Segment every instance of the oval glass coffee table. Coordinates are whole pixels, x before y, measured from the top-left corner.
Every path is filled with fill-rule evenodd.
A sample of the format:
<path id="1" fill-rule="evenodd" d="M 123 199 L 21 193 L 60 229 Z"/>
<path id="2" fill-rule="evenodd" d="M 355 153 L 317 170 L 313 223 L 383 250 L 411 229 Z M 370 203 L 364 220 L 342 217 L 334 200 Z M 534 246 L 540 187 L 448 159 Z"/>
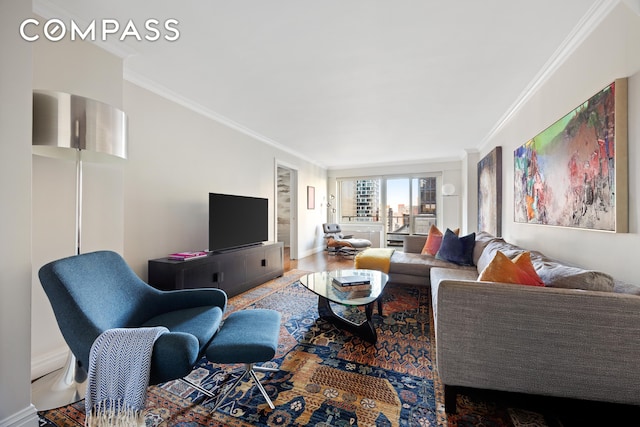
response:
<path id="1" fill-rule="evenodd" d="M 344 269 L 331 271 L 314 273 L 303 276 L 299 279 L 302 285 L 318 295 L 318 310 L 320 317 L 331 322 L 335 325 L 352 333 L 369 342 L 376 343 L 378 338 L 372 320 L 374 302 L 378 301 L 378 313 L 382 316 L 382 305 L 380 297 L 388 280 L 387 274 L 375 270 L 353 269 Z M 348 306 L 365 306 L 366 321 L 358 324 L 335 313 L 331 307 L 330 302 Z M 369 281 L 371 288 L 367 290 L 356 290 L 347 293 L 336 288 L 333 283 L 333 278 L 350 278 L 355 276 L 362 277 L 364 281 Z"/>

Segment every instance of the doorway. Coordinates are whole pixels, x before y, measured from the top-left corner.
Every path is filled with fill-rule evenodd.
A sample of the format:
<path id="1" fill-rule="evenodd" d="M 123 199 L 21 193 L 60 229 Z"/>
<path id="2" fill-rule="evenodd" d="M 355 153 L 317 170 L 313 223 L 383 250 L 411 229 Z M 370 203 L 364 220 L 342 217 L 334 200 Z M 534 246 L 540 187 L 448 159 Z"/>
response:
<path id="1" fill-rule="evenodd" d="M 285 254 L 284 260 L 285 270 L 290 260 L 298 259 L 297 230 L 297 170 L 291 166 L 283 164 L 282 162 L 276 161 L 276 222 L 276 238 L 278 242 L 283 242 Z"/>

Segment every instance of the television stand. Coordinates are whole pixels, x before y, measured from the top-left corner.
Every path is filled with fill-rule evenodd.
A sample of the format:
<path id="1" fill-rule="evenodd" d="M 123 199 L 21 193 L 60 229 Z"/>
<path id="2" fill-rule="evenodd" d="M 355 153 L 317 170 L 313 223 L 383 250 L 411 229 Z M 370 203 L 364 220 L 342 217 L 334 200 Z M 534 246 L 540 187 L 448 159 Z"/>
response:
<path id="1" fill-rule="evenodd" d="M 241 250 L 247 249 L 252 247 L 261 246 L 262 246 L 266 243 L 262 242 L 257 243 L 249 244 L 242 246 L 216 250 L 208 252 L 212 255 L 222 254 L 227 253 L 235 252 Z"/>
<path id="2" fill-rule="evenodd" d="M 284 272 L 283 261 L 284 244 L 280 242 L 267 242 L 262 244 L 215 252 L 205 257 L 191 260 L 181 261 L 172 260 L 168 258 L 153 259 L 148 261 L 148 281 L 150 285 L 162 290 L 169 290 L 211 287 L 224 290 L 229 297 L 236 295 L 277 277 L 282 276 Z"/>

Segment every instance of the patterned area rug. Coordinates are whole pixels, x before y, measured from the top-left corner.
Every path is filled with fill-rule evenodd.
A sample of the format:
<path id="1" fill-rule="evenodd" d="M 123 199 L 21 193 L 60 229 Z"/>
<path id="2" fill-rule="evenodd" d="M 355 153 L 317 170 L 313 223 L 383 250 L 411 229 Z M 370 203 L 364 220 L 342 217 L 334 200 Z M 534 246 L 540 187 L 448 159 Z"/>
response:
<path id="1" fill-rule="evenodd" d="M 438 426 L 460 427 L 465 426 L 525 427 L 545 426 L 543 417 L 538 414 L 504 407 L 490 402 L 473 400 L 465 396 L 459 396 L 457 415 L 444 414 L 442 389 L 431 361 L 434 355 L 428 289 L 388 285 L 384 297 L 384 316 L 373 315 L 379 341 L 372 345 L 317 318 L 317 297 L 296 281 L 305 272 L 294 270 L 277 279 L 231 299 L 228 312 L 241 309 L 270 308 L 282 312 L 282 324 L 278 351 L 274 360 L 266 365 L 279 368 L 278 373 L 258 374 L 277 408 L 271 410 L 250 380 L 245 381 L 213 412 L 214 401 L 199 401 L 203 394 L 182 380 L 149 387 L 146 414 L 146 427 L 183 426 Z M 237 366 L 218 366 L 203 360 L 189 376 L 190 381 L 218 394 L 230 378 L 238 374 Z M 84 402 L 79 402 L 65 407 L 40 413 L 40 425 L 44 427 L 84 426 Z M 352 320 L 362 319 L 365 315 L 360 309 L 339 306 L 333 308 Z"/>

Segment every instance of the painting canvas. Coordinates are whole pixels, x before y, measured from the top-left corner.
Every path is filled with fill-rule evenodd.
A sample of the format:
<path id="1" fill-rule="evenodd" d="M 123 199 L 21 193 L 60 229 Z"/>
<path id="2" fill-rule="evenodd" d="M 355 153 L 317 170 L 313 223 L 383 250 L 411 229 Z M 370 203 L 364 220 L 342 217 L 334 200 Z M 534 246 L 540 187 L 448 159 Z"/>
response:
<path id="1" fill-rule="evenodd" d="M 502 151 L 501 147 L 495 147 L 492 151 L 483 158 L 478 164 L 478 230 L 487 232 L 495 236 L 501 236 L 502 188 Z"/>
<path id="2" fill-rule="evenodd" d="M 311 186 L 307 186 L 307 209 L 311 209 L 309 210 L 315 209 L 315 187 Z"/>
<path id="3" fill-rule="evenodd" d="M 627 79 L 618 79 L 545 130 L 514 151 L 514 222 L 617 232 L 627 232 L 628 187 L 627 175 Z"/>

